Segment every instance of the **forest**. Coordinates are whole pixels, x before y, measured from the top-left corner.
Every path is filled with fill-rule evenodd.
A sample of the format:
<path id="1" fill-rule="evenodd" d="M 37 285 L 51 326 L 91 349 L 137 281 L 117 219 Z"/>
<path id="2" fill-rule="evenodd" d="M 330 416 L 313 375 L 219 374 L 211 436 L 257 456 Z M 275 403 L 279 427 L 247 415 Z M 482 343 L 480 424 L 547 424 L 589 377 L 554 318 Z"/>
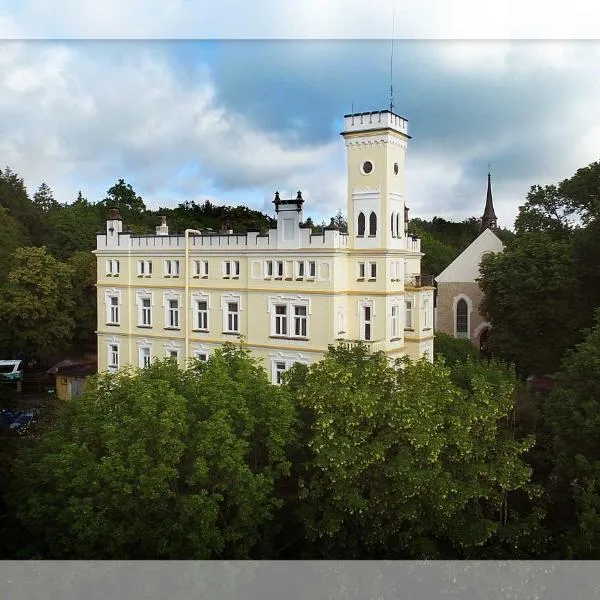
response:
<path id="1" fill-rule="evenodd" d="M 195 558 L 474 559 L 600 559 L 600 235 L 600 163 L 592 163 L 561 182 L 530 187 L 511 231 L 500 231 L 505 251 L 483 260 L 480 283 L 485 295 L 483 311 L 493 327 L 485 357 L 467 341 L 436 334 L 435 361 L 390 363 L 384 355 L 331 347 L 321 363 L 291 368 L 280 387 L 271 385 L 264 370 L 243 345 L 226 345 L 206 362 L 182 372 L 170 360 L 158 361 L 145 370 L 96 375 L 84 396 L 50 410 L 31 440 L 0 440 L 1 558 L 104 559 Z M 137 232 L 152 230 L 163 213 L 173 231 L 187 227 L 222 229 L 269 228 L 272 219 L 256 211 L 188 202 L 171 209 L 147 210 L 141 197 L 122 178 L 96 203 L 79 196 L 74 201 L 59 203 L 45 183 L 30 197 L 23 180 L 8 168 L 0 171 L 0 256 L 5 269 L 0 272 L 1 355 L 21 353 L 42 363 L 55 353 L 93 348 L 95 317 L 95 233 L 103 227 L 107 207 L 118 206 L 126 226 Z M 458 223 L 435 217 L 432 221 L 412 220 L 408 229 L 422 237 L 423 273 L 439 274 L 480 232 L 477 217 Z M 551 375 L 557 384 L 548 393 L 533 393 L 527 378 Z M 343 228 L 344 216 L 337 214 L 333 220 Z"/>

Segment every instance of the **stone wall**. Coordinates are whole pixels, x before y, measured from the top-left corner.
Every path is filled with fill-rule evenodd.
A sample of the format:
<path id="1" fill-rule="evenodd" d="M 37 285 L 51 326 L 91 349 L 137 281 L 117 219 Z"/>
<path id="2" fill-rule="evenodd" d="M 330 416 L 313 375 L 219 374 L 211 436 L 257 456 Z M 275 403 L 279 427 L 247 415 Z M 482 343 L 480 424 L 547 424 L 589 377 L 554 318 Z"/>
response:
<path id="1" fill-rule="evenodd" d="M 481 332 L 485 327 L 486 322 L 484 318 L 480 315 L 479 310 L 483 295 L 481 290 L 477 283 L 473 282 L 465 282 L 463 283 L 456 282 L 452 283 L 439 283 L 437 295 L 437 315 L 436 330 L 454 336 L 454 308 L 455 302 L 461 294 L 468 298 L 467 302 L 468 306 L 470 299 L 469 328 L 469 338 L 475 346 L 479 346 L 479 336 Z"/>

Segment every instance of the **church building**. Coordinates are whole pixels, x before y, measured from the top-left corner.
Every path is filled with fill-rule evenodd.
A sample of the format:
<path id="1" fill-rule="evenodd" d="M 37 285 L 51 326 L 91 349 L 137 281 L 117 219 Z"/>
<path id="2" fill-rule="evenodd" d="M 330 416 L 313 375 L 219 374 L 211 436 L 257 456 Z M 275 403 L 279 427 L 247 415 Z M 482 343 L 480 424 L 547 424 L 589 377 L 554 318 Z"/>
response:
<path id="1" fill-rule="evenodd" d="M 408 233 L 408 212 L 405 199 L 405 156 L 409 139 L 407 120 L 394 112 L 385 110 L 345 115 L 342 134 L 347 152 L 347 197 L 348 233 L 340 232 L 333 224 L 318 233 L 303 221 L 305 199 L 300 191 L 293 198 L 282 198 L 276 191 L 273 202 L 277 227 L 267 231 L 216 232 L 192 230 L 172 234 L 164 217 L 153 235 L 137 235 L 125 230 L 120 215 L 114 209 L 108 216 L 105 231 L 97 235 L 98 371 L 116 371 L 125 365 L 144 368 L 157 358 L 174 357 L 183 369 L 193 357 L 204 361 L 225 342 L 243 342 L 262 362 L 276 385 L 284 372 L 295 362 L 309 364 L 321 359 L 330 344 L 365 343 L 371 352 L 383 351 L 391 357 L 433 358 L 433 277 L 421 275 L 420 240 Z"/>
<path id="2" fill-rule="evenodd" d="M 481 233 L 450 265 L 435 278 L 437 285 L 436 316 L 436 330 L 458 338 L 467 338 L 480 349 L 485 346 L 491 326 L 479 312 L 483 294 L 477 280 L 480 276 L 480 263 L 487 254 L 503 252 L 504 245 L 495 233 L 497 229 L 497 218 L 494 211 L 491 184 L 491 176 L 488 172 L 487 192 L 484 212 L 481 218 Z"/>

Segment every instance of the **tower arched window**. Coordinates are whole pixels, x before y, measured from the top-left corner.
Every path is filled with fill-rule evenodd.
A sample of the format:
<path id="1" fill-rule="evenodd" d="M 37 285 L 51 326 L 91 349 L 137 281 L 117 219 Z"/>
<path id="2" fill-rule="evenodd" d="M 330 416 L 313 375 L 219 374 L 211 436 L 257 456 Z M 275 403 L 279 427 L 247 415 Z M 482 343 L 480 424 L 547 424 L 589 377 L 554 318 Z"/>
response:
<path id="1" fill-rule="evenodd" d="M 397 213 L 396 216 L 396 237 L 401 237 L 400 220 L 400 213 Z"/>
<path id="2" fill-rule="evenodd" d="M 398 232 L 394 230 L 395 216 L 395 215 L 392 211 L 391 218 L 391 226 L 390 224 L 391 229 L 391 233 L 392 237 L 396 237 L 397 233 Z"/>
<path id="3" fill-rule="evenodd" d="M 357 235 L 360 236 L 364 236 L 365 232 L 366 223 L 365 216 L 361 211 L 358 216 L 358 222 Z"/>
<path id="4" fill-rule="evenodd" d="M 373 237 L 376 236 L 377 230 L 377 217 L 375 213 L 371 212 L 369 220 L 369 236 Z"/>
<path id="5" fill-rule="evenodd" d="M 456 337 L 468 337 L 468 307 L 467 303 L 464 299 L 460 299 L 456 305 Z"/>

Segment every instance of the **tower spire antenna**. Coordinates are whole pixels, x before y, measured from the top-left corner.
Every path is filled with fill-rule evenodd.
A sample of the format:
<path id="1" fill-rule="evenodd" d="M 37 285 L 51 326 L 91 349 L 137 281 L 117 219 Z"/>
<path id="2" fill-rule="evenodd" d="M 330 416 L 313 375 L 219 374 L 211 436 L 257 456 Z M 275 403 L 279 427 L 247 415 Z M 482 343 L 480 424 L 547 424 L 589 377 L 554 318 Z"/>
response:
<path id="1" fill-rule="evenodd" d="M 392 28 L 391 44 L 390 61 L 390 112 L 393 112 L 394 105 L 393 86 L 393 64 L 394 44 L 395 22 L 395 5 L 393 9 Z"/>

